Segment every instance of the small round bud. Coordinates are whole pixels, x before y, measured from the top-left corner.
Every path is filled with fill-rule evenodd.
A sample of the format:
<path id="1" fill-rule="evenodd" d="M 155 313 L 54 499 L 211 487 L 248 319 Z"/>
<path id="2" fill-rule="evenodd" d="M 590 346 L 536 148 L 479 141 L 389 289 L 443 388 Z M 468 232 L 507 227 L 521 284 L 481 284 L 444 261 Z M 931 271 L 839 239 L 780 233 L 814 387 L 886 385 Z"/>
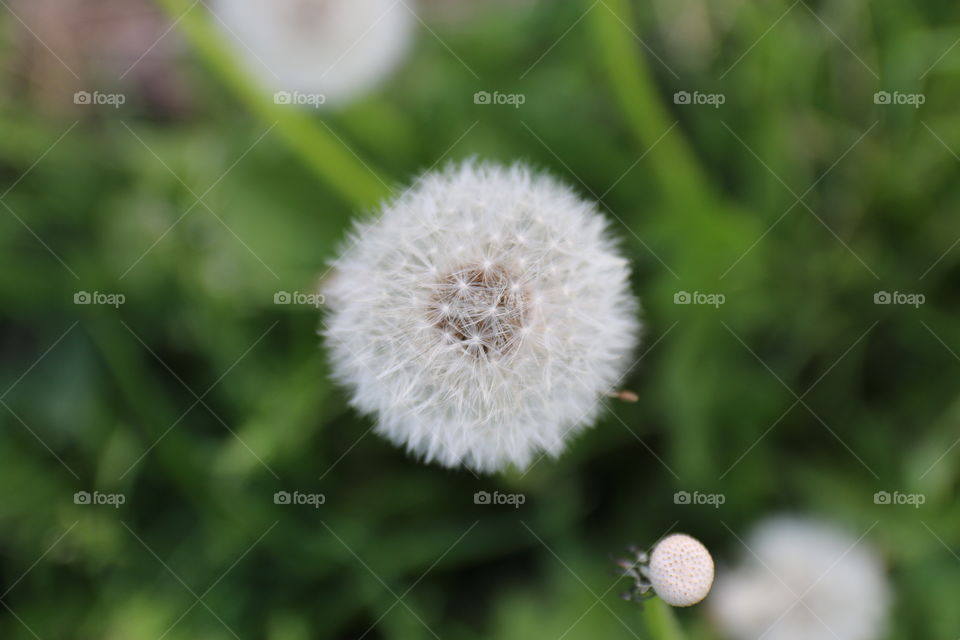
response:
<path id="1" fill-rule="evenodd" d="M 686 534 L 673 534 L 660 541 L 652 551 L 648 569 L 650 581 L 655 592 L 663 601 L 672 606 L 683 607 L 694 605 L 703 600 L 710 591 L 714 578 L 714 563 L 710 554 L 703 544 Z"/>

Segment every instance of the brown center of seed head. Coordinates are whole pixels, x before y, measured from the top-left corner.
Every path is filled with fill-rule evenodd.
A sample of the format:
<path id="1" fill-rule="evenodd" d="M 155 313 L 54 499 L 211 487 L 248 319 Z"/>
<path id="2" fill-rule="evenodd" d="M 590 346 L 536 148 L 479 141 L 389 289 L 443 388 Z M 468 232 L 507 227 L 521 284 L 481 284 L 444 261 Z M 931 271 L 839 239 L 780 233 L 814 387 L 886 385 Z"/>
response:
<path id="1" fill-rule="evenodd" d="M 459 342 L 467 353 L 476 356 L 502 356 L 517 348 L 520 342 L 520 334 L 527 319 L 527 296 L 518 278 L 500 265 L 490 263 L 482 265 L 468 265 L 455 270 L 443 278 L 435 285 L 428 312 L 430 321 L 451 340 Z"/>

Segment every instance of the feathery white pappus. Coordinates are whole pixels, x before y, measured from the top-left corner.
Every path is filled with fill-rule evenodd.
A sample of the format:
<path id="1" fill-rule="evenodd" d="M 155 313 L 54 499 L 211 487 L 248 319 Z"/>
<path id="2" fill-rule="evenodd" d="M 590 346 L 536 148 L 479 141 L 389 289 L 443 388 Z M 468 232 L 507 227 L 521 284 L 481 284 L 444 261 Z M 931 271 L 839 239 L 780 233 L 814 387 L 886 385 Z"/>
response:
<path id="1" fill-rule="evenodd" d="M 769 640 L 878 640 L 887 637 L 891 597 L 890 588 L 881 559 L 866 541 L 830 523 L 794 516 L 780 516 L 761 523 L 746 540 L 749 551 L 743 563 L 721 574 L 709 602 L 711 614 L 726 637 L 738 640 L 754 639 L 761 636 Z"/>
<path id="2" fill-rule="evenodd" d="M 306 104 L 313 104 L 311 97 L 321 94 L 326 104 L 341 103 L 367 91 L 390 73 L 405 56 L 412 42 L 416 23 L 415 0 L 239 0 L 214 0 L 211 9 L 228 42 L 234 47 L 234 51 L 266 89 L 277 92 L 298 92 L 305 94 Z"/>
<path id="3" fill-rule="evenodd" d="M 711 555 L 701 542 L 685 534 L 672 534 L 659 542 L 654 548 L 650 556 L 647 574 L 654 592 L 667 604 L 678 607 L 687 607 L 698 603 L 704 599 L 710 591 L 714 578 L 714 563 Z"/>
<path id="4" fill-rule="evenodd" d="M 629 271 L 598 209 L 556 180 L 520 165 L 505 167 L 468 162 L 426 174 L 371 221 L 357 224 L 350 242 L 333 264 L 336 272 L 324 288 L 329 312 L 324 333 L 331 356 L 334 376 L 352 392 L 352 405 L 376 418 L 376 432 L 425 460 L 487 472 L 527 467 L 541 452 L 555 457 L 564 450 L 567 439 L 591 424 L 602 409 L 601 401 L 631 365 L 630 355 L 639 340 L 638 304 L 629 291 Z"/>

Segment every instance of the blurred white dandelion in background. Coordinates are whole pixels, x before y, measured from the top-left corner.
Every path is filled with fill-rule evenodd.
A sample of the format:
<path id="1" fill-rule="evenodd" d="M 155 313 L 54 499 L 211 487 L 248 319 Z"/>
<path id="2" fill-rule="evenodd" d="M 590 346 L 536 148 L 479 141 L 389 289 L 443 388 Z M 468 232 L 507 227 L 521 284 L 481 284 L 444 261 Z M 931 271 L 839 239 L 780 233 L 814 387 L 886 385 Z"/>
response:
<path id="1" fill-rule="evenodd" d="M 743 564 L 728 571 L 721 571 L 709 602 L 712 615 L 726 635 L 737 640 L 753 640 L 762 637 L 766 640 L 876 640 L 885 637 L 891 594 L 882 562 L 866 541 L 831 524 L 797 517 L 779 517 L 761 523 L 745 542 L 749 549 Z"/>
<path id="2" fill-rule="evenodd" d="M 559 455 L 569 437 L 590 425 L 602 408 L 601 402 L 626 371 L 639 334 L 638 305 L 628 289 L 629 270 L 597 208 L 554 179 L 518 165 L 508 168 L 467 163 L 426 175 L 371 222 L 357 224 L 351 243 L 335 263 L 336 272 L 325 289 L 329 311 L 325 333 L 335 375 L 351 392 L 353 406 L 377 418 L 376 432 L 426 460 L 488 472 L 500 470 L 511 464 L 523 469 L 540 453 Z"/>
<path id="3" fill-rule="evenodd" d="M 412 43 L 416 21 L 414 0 L 216 0 L 210 7 L 237 55 L 266 89 L 283 94 L 300 94 L 304 99 L 301 104 L 316 105 L 318 95 L 321 103 L 332 104 L 346 102 L 370 90 L 385 78 L 404 58 Z M 299 96 L 285 96 L 284 100 L 296 101 Z"/>

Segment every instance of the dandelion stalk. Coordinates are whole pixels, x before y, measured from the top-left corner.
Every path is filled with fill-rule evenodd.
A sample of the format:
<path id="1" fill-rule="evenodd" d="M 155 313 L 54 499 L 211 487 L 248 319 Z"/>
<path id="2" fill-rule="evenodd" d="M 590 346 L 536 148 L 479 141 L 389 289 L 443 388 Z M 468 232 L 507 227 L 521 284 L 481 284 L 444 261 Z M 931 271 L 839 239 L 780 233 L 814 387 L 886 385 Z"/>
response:
<path id="1" fill-rule="evenodd" d="M 640 613 L 644 629 L 645 636 L 651 640 L 684 640 L 685 637 L 670 607 L 659 598 L 652 598 L 643 604 Z"/>
<path id="2" fill-rule="evenodd" d="M 175 20 L 204 60 L 248 107 L 268 123 L 276 123 L 276 130 L 307 165 L 312 170 L 350 203 L 360 208 L 368 208 L 388 194 L 389 189 L 376 171 L 352 152 L 329 128 L 321 127 L 304 113 L 274 103 L 268 92 L 256 86 L 234 62 L 219 30 L 214 27 L 210 19 L 201 8 L 193 7 L 187 0 L 160 0 L 160 4 L 171 18 Z"/>
<path id="3" fill-rule="evenodd" d="M 670 130 L 676 123 L 656 97 L 658 92 L 636 36 L 632 33 L 630 25 L 632 13 L 627 0 L 605 0 L 590 11 L 589 16 L 598 49 L 615 95 L 628 125 L 645 151 L 656 144 L 655 161 L 651 162 L 651 167 L 663 189 L 673 201 L 690 202 L 702 202 L 710 195 L 707 179 L 686 140 L 677 130 Z"/>

